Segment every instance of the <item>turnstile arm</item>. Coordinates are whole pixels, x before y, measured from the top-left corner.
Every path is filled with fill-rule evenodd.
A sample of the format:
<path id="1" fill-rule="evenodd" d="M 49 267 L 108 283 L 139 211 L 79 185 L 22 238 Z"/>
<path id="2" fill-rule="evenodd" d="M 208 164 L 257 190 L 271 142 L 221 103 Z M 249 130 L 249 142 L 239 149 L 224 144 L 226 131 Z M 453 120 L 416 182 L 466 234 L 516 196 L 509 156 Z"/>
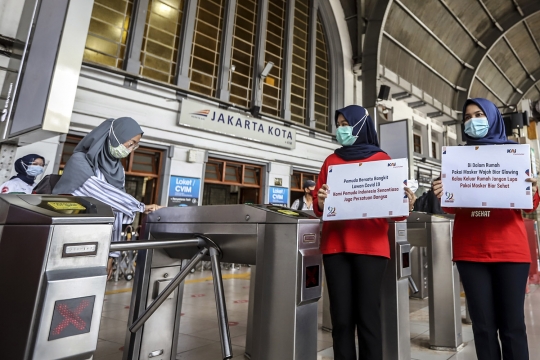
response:
<path id="1" fill-rule="evenodd" d="M 231 359 L 233 355 L 232 350 L 226 306 L 219 258 L 219 253 L 217 249 L 211 246 L 210 253 L 214 288 L 218 320 L 221 340 L 222 354 L 223 359 Z"/>
<path id="2" fill-rule="evenodd" d="M 414 294 L 418 293 L 419 291 L 419 290 L 412 276 L 408 276 L 409 287 Z"/>
<path id="3" fill-rule="evenodd" d="M 134 321 L 129 330 L 133 333 L 137 332 L 144 324 L 148 319 L 159 307 L 176 288 L 189 274 L 191 270 L 195 267 L 208 252 L 208 248 L 204 248 L 196 253 L 188 264 L 182 270 L 166 287 L 149 306 L 145 311 L 138 319 Z"/>
<path id="4" fill-rule="evenodd" d="M 120 251 L 139 250 L 143 249 L 164 248 L 186 246 L 186 247 L 193 246 L 204 246 L 205 244 L 202 239 L 198 238 L 193 239 L 177 240 L 167 240 L 129 241 L 124 241 L 112 242 L 110 246 L 110 251 Z"/>

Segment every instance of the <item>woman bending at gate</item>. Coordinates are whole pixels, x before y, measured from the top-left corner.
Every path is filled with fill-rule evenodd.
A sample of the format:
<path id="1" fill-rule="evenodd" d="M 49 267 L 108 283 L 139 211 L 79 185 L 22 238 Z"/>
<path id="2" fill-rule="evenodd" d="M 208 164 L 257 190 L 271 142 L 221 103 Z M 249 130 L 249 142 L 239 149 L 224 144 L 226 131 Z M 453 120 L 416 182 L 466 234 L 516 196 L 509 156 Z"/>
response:
<path id="1" fill-rule="evenodd" d="M 333 348 L 335 360 L 382 360 L 383 354 L 381 314 L 380 308 L 382 280 L 390 254 L 388 234 L 388 220 L 384 218 L 371 219 L 334 221 L 324 222 L 323 226 L 320 249 L 322 253 L 329 294 L 332 325 Z M 319 175 L 317 185 L 317 205 L 313 208 L 317 216 L 322 216 L 325 201 L 329 188 L 326 184 L 328 167 L 334 165 L 382 160 L 387 160 L 391 158 L 379 148 L 377 137 L 373 122 L 366 109 L 360 106 L 353 105 L 336 111 L 337 140 L 343 146 L 326 158 Z M 409 201 L 409 209 L 411 212 L 416 198 L 413 192 L 404 188 Z M 357 357 L 355 342 L 355 330 L 357 330 L 359 353 Z M 403 220 L 406 218 L 397 218 L 394 220 Z"/>
<path id="2" fill-rule="evenodd" d="M 501 351 L 503 360 L 529 360 L 526 329 L 524 315 L 524 304 L 526 287 L 531 259 L 528 241 L 521 210 L 515 209 L 442 208 L 445 212 L 455 214 L 453 234 L 453 259 L 457 265 L 466 296 L 472 323 L 477 356 L 479 360 L 501 360 Z M 506 144 L 516 144 L 507 140 L 503 119 L 495 104 L 485 99 L 478 98 L 467 100 L 463 108 L 463 118 L 462 135 L 467 144 L 476 146 Z M 533 209 L 525 212 L 532 212 L 537 208 L 540 200 L 537 190 L 536 179 L 527 179 L 532 185 Z M 443 193 L 442 181 L 438 180 L 433 183 L 434 194 L 440 199 Z"/>
<path id="3" fill-rule="evenodd" d="M 158 205 L 145 205 L 126 193 L 124 187 L 125 175 L 121 160 L 129 155 L 133 151 L 138 148 L 143 132 L 138 123 L 133 118 L 123 117 L 122 118 L 106 120 L 83 138 L 74 150 L 73 154 L 66 164 L 62 176 L 53 190 L 53 194 L 67 194 L 92 197 L 112 207 L 115 217 L 112 237 L 112 241 L 119 241 L 122 230 L 122 224 L 128 224 L 132 223 L 137 212 L 149 213 L 162 207 Z M 112 269 L 112 259 L 109 259 L 108 270 L 110 276 Z M 118 257 L 120 252 L 112 252 L 109 257 Z"/>

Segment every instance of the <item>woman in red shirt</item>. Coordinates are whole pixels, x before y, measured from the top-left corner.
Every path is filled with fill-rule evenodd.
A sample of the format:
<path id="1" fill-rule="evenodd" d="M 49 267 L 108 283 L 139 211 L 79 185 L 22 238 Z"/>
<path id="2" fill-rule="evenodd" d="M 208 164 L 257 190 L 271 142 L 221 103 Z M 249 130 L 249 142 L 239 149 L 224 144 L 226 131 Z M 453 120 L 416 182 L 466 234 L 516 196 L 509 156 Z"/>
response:
<path id="1" fill-rule="evenodd" d="M 384 218 L 373 219 L 334 221 L 324 222 L 322 232 L 320 251 L 322 252 L 330 302 L 334 356 L 335 360 L 354 360 L 358 358 L 368 360 L 379 360 L 383 359 L 381 318 L 380 311 L 382 280 L 390 253 L 388 237 L 388 221 Z M 327 157 L 320 171 L 316 188 L 317 192 L 318 206 L 314 206 L 315 215 L 321 217 L 329 188 L 326 184 L 328 167 L 332 165 L 391 159 L 379 147 L 374 125 L 366 109 L 360 106 L 353 105 L 336 111 L 337 140 L 343 146 Z M 406 193 L 409 199 L 409 209 L 412 210 L 416 196 L 406 187 Z M 356 355 L 355 338 L 355 330 L 358 331 L 359 356 Z"/>
<path id="2" fill-rule="evenodd" d="M 500 209 L 444 208 L 445 212 L 455 214 L 453 237 L 453 259 L 457 265 L 466 295 L 472 322 L 476 351 L 479 360 L 500 360 L 502 347 L 502 359 L 529 360 L 526 329 L 524 318 L 524 302 L 526 286 L 531 259 L 526 231 L 524 225 L 521 210 Z M 468 145 L 482 145 L 515 144 L 507 140 L 503 119 L 495 104 L 485 99 L 477 98 L 467 100 L 463 109 L 463 119 L 462 136 Z M 535 211 L 540 201 L 535 179 L 527 179 L 533 186 L 533 209 L 527 212 Z M 442 183 L 439 179 L 432 184 L 436 195 L 440 199 L 443 193 Z"/>

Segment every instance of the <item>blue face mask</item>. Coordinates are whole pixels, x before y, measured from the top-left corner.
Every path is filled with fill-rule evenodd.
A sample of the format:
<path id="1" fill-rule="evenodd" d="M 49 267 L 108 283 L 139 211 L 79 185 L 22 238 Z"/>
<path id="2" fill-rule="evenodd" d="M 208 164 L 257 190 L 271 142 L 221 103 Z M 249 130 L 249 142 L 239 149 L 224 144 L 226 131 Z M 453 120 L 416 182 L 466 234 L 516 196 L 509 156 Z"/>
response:
<path id="1" fill-rule="evenodd" d="M 350 146 L 354 144 L 357 139 L 359 134 L 365 123 L 366 114 L 363 119 L 362 119 L 356 124 L 353 127 L 349 126 L 338 126 L 336 133 L 336 138 L 339 144 L 343 146 Z M 354 127 L 361 123 L 363 124 L 355 135 L 352 134 Z"/>
<path id="2" fill-rule="evenodd" d="M 483 138 L 488 132 L 489 128 L 489 124 L 487 118 L 473 118 L 465 122 L 465 127 L 464 132 L 468 135 L 473 138 Z"/>
<path id="3" fill-rule="evenodd" d="M 43 173 L 44 169 L 42 166 L 38 165 L 25 165 L 23 162 L 23 166 L 26 167 L 26 172 L 28 176 L 35 177 Z"/>

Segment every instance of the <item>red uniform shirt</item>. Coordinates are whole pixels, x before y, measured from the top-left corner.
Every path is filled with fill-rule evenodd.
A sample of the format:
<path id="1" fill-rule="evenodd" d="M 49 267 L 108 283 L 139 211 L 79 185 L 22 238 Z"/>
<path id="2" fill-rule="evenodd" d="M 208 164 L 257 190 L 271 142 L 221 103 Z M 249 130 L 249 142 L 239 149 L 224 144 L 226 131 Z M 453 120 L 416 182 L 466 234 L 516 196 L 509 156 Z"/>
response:
<path id="1" fill-rule="evenodd" d="M 530 250 L 521 210 L 503 209 L 442 208 L 446 213 L 455 214 L 453 234 L 453 261 L 498 262 L 531 263 Z M 526 212 L 535 211 L 540 202 L 538 191 L 533 198 L 533 209 Z"/>
<path id="2" fill-rule="evenodd" d="M 390 253 L 388 237 L 388 221 L 385 217 L 375 219 L 350 220 L 334 221 L 325 221 L 323 225 L 320 249 L 322 254 L 347 253 L 361 254 L 379 256 L 390 258 Z M 335 165 L 383 160 L 389 160 L 390 158 L 386 153 L 379 152 L 366 159 L 350 161 L 343 160 L 335 154 L 328 156 L 321 168 L 317 184 L 313 192 L 314 200 L 314 204 L 313 208 L 316 215 L 320 217 L 323 213 L 318 209 L 317 200 L 317 192 L 327 180 L 328 166 Z M 397 221 L 404 220 L 405 216 L 400 218 L 393 218 Z"/>

